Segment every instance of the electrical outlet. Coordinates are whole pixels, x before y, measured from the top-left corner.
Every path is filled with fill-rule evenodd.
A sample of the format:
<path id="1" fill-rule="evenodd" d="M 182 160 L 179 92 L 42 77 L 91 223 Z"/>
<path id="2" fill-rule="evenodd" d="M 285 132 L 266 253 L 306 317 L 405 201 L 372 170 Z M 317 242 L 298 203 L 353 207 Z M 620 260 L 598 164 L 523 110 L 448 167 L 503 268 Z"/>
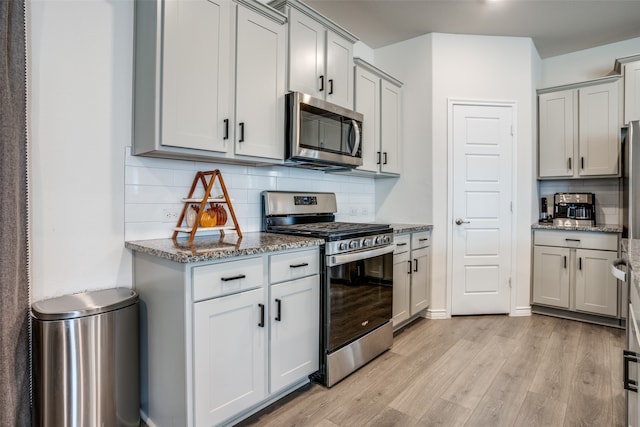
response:
<path id="1" fill-rule="evenodd" d="M 368 208 L 364 207 L 362 208 L 361 208 L 360 212 L 361 216 L 367 216 L 369 215 L 369 211 Z"/>
<path id="2" fill-rule="evenodd" d="M 178 219 L 179 214 L 176 212 L 168 208 L 164 208 L 162 211 L 162 215 L 165 220 L 167 220 L 174 221 Z"/>
<path id="3" fill-rule="evenodd" d="M 351 207 L 349 211 L 349 215 L 352 216 L 356 216 L 358 215 L 358 211 L 357 208 L 353 207 Z"/>

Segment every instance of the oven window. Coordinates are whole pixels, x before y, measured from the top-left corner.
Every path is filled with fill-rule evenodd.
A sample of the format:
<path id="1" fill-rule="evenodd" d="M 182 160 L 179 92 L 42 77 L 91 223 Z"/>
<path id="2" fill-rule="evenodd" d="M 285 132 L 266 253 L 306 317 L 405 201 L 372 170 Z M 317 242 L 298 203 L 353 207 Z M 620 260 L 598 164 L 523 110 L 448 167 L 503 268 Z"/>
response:
<path id="1" fill-rule="evenodd" d="M 393 253 L 383 255 L 339 265 L 328 268 L 329 310 L 328 352 L 332 352 L 389 321 L 392 315 Z"/>

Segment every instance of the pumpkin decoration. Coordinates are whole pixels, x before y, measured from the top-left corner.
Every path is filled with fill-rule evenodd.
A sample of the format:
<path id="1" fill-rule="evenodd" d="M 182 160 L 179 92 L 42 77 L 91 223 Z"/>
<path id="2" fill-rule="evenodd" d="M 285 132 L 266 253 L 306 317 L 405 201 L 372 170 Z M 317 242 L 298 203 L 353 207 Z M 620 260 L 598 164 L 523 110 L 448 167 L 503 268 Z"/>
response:
<path id="1" fill-rule="evenodd" d="M 217 215 L 217 224 L 218 226 L 222 226 L 226 224 L 228 217 L 227 213 L 225 209 L 222 205 L 216 204 L 213 209 L 216 211 Z"/>
<path id="2" fill-rule="evenodd" d="M 212 208 L 205 210 L 202 215 L 200 221 L 200 225 L 203 227 L 215 227 L 217 224 L 217 212 Z"/>

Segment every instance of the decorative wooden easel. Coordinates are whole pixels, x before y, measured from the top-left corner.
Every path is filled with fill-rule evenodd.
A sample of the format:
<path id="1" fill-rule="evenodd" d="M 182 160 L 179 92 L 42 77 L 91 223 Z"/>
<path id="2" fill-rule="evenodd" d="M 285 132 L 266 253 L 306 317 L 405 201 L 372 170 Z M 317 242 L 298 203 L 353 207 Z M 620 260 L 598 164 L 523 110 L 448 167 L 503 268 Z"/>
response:
<path id="1" fill-rule="evenodd" d="M 176 227 L 175 227 L 172 238 L 175 240 L 179 233 L 190 233 L 189 242 L 192 243 L 198 230 L 218 230 L 223 237 L 226 230 L 235 230 L 239 238 L 242 234 L 221 173 L 217 168 L 216 170 L 204 172 L 197 172 L 187 198 L 183 199 L 184 205 Z M 227 207 L 234 225 L 230 226 L 200 227 L 200 220 L 208 203 L 213 208 L 216 203 L 225 203 Z M 183 222 L 190 206 L 190 204 L 199 203 L 199 209 L 193 227 L 183 226 Z M 222 197 L 211 197 L 211 192 L 217 177 L 223 193 Z M 204 188 L 204 193 L 202 198 L 193 196 L 199 182 Z"/>

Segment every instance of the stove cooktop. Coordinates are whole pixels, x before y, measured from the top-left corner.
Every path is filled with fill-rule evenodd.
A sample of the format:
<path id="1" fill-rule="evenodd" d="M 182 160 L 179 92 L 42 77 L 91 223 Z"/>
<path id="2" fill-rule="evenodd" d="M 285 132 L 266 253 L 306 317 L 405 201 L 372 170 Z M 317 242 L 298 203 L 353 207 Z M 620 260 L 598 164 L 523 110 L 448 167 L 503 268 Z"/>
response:
<path id="1" fill-rule="evenodd" d="M 346 222 L 319 222 L 274 226 L 270 227 L 269 231 L 293 234 L 301 234 L 310 235 L 318 237 L 329 238 L 332 240 L 360 235 L 388 232 L 390 229 L 389 224 L 354 223 Z"/>

